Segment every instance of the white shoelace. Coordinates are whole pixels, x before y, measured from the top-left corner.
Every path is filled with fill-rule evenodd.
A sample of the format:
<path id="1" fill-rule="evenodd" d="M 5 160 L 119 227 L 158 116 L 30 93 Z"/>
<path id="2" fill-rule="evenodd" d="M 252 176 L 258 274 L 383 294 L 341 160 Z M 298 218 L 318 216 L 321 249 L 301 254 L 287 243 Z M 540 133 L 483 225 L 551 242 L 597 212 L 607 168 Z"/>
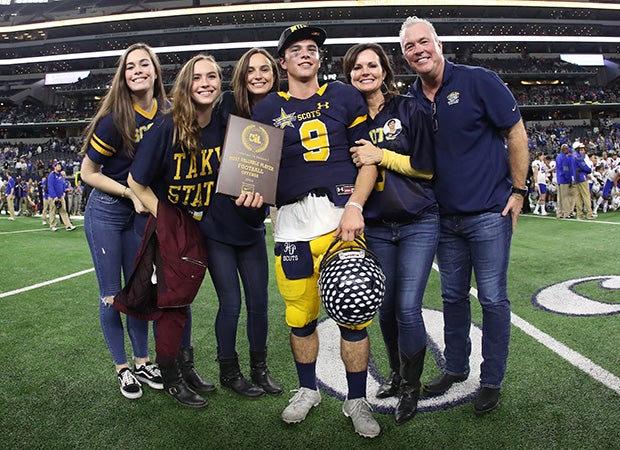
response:
<path id="1" fill-rule="evenodd" d="M 122 373 L 121 377 L 121 381 L 123 386 L 127 386 L 133 384 L 140 386 L 139 382 L 134 376 L 130 370 L 126 370 Z"/>

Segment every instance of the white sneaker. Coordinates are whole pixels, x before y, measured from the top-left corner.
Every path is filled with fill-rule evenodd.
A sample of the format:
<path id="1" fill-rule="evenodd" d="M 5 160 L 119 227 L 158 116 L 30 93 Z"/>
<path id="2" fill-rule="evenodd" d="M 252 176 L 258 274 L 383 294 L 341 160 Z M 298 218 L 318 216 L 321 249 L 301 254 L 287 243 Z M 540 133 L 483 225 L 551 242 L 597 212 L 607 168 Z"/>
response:
<path id="1" fill-rule="evenodd" d="M 540 213 L 542 216 L 548 216 L 549 214 L 545 211 L 544 211 Z"/>
<path id="2" fill-rule="evenodd" d="M 52 227 L 51 226 L 50 231 L 53 232 L 57 231 L 57 227 Z"/>
<path id="3" fill-rule="evenodd" d="M 365 398 L 358 398 L 350 400 L 345 400 L 342 407 L 342 410 L 345 416 L 351 418 L 355 429 L 356 433 L 364 437 L 373 438 L 379 435 L 381 430 L 380 426 L 373 416 L 371 407 Z"/>
<path id="4" fill-rule="evenodd" d="M 321 402 L 321 395 L 319 391 L 303 387 L 292 391 L 297 393 L 289 400 L 289 404 L 282 413 L 282 417 L 283 421 L 290 424 L 302 422 L 306 417 L 310 410 Z"/>
<path id="5" fill-rule="evenodd" d="M 67 231 L 72 231 L 76 229 L 76 227 L 77 226 L 71 225 L 67 227 L 66 228 Z"/>

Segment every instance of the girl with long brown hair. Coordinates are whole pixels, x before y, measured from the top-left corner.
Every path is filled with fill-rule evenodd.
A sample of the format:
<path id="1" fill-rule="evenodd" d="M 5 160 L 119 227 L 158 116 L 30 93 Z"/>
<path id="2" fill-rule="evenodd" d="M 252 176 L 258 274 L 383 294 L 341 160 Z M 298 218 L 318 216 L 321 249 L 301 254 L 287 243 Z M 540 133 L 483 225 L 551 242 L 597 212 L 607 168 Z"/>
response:
<path id="1" fill-rule="evenodd" d="M 156 365 L 150 362 L 148 347 L 148 322 L 128 315 L 126 322 L 127 332 L 132 343 L 135 368 L 131 371 L 125 350 L 123 321 L 121 315 L 113 306 L 114 296 L 122 289 L 121 272 L 125 281 L 130 278 L 145 222 L 140 214 L 147 211 L 127 184 L 129 168 L 143 136 L 167 102 L 163 83 L 161 66 L 155 53 L 146 44 L 136 43 L 127 48 L 121 57 L 109 90 L 103 99 L 92 121 L 86 129 L 84 143 L 81 152 L 83 159 L 81 170 L 82 179 L 93 188 L 86 207 L 84 227 L 94 264 L 99 287 L 99 314 L 102 331 L 115 365 L 122 395 L 131 400 L 142 396 L 140 380 L 155 389 L 163 389 L 161 375 Z"/>

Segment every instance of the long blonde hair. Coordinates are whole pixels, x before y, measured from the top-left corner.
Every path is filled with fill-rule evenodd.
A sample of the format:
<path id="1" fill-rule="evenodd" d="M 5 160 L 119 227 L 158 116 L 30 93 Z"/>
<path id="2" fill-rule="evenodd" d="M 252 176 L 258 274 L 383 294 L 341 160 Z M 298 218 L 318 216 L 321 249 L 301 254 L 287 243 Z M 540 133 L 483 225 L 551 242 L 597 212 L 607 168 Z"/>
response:
<path id="1" fill-rule="evenodd" d="M 177 75 L 175 82 L 170 93 L 173 100 L 173 105 L 172 110 L 174 125 L 174 135 L 173 144 L 177 144 L 186 151 L 194 152 L 200 150 L 200 135 L 201 129 L 198 122 L 198 113 L 195 105 L 192 99 L 191 94 L 195 64 L 199 61 L 205 60 L 213 63 L 216 68 L 220 81 L 222 78 L 222 71 L 219 65 L 211 55 L 199 54 L 190 59 L 181 69 Z M 221 98 L 221 95 L 212 106 L 214 110 Z"/>
<path id="2" fill-rule="evenodd" d="M 261 54 L 268 60 L 273 72 L 273 85 L 269 92 L 277 92 L 280 88 L 280 77 L 277 63 L 275 59 L 265 50 L 261 48 L 252 48 L 243 54 L 235 66 L 232 76 L 232 81 L 231 83 L 237 110 L 237 115 L 242 117 L 249 118 L 251 114 L 251 109 L 252 103 L 251 98 L 251 94 L 247 88 L 247 75 L 251 57 L 256 54 Z"/>
<path id="3" fill-rule="evenodd" d="M 154 68 L 156 77 L 153 88 L 153 97 L 157 99 L 161 108 L 165 107 L 168 103 L 163 81 L 162 68 L 158 57 L 149 46 L 143 43 L 135 43 L 127 48 L 120 58 L 110 89 L 101 101 L 96 113 L 91 122 L 84 131 L 84 139 L 80 154 L 84 155 L 89 147 L 90 141 L 99 122 L 103 117 L 111 113 L 113 117 L 114 126 L 121 136 L 123 144 L 123 149 L 132 159 L 135 153 L 135 144 L 136 122 L 132 94 L 125 80 L 125 68 L 128 55 L 132 52 L 139 49 L 144 50 L 149 56 Z"/>

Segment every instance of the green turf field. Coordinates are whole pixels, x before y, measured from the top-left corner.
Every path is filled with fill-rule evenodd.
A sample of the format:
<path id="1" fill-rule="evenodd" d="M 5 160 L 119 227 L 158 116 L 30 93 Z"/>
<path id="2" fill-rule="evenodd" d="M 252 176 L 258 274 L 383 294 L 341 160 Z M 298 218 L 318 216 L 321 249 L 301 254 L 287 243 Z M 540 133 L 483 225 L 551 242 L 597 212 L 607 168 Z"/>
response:
<path id="1" fill-rule="evenodd" d="M 387 362 L 377 322 L 370 329 L 373 361 L 368 392 L 383 432 L 373 441 L 355 435 L 350 420 L 343 416 L 338 395 L 345 385 L 334 346 L 322 345 L 319 367 L 324 399 L 302 424 L 288 426 L 279 417 L 290 395 L 245 400 L 221 389 L 208 396 L 210 406 L 201 410 L 185 409 L 161 392 L 145 388 L 140 400 L 128 400 L 120 395 L 114 369 L 99 327 L 97 285 L 81 223 L 76 231 L 50 233 L 37 218 L 18 217 L 13 223 L 0 216 L 0 346 L 3 364 L 0 374 L 0 447 L 8 449 L 180 449 L 201 448 L 226 449 L 307 449 L 392 448 L 445 449 L 619 449 L 620 439 L 620 212 L 602 214 L 594 221 L 560 221 L 550 217 L 522 216 L 513 240 L 509 290 L 513 306 L 513 328 L 508 368 L 499 408 L 486 416 L 474 416 L 471 403 L 478 371 L 480 307 L 472 297 L 473 321 L 472 377 L 439 399 L 421 399 L 421 412 L 409 423 L 397 426 L 389 413 L 394 403 L 377 403 L 372 397 L 379 375 L 388 375 Z M 217 302 L 208 277 L 193 307 L 193 340 L 198 371 L 208 380 L 218 380 L 213 325 Z M 298 387 L 288 344 L 288 330 L 283 321 L 283 305 L 272 278 L 270 312 L 269 361 L 272 375 L 282 382 L 286 391 Z M 430 345 L 441 348 L 441 322 L 438 274 L 433 270 L 426 292 L 424 311 Z M 248 373 L 247 341 L 243 314 L 238 335 L 238 347 L 244 372 Z M 319 324 L 323 343 L 338 341 L 329 320 Z M 423 382 L 439 373 L 434 354 L 428 352 Z"/>

